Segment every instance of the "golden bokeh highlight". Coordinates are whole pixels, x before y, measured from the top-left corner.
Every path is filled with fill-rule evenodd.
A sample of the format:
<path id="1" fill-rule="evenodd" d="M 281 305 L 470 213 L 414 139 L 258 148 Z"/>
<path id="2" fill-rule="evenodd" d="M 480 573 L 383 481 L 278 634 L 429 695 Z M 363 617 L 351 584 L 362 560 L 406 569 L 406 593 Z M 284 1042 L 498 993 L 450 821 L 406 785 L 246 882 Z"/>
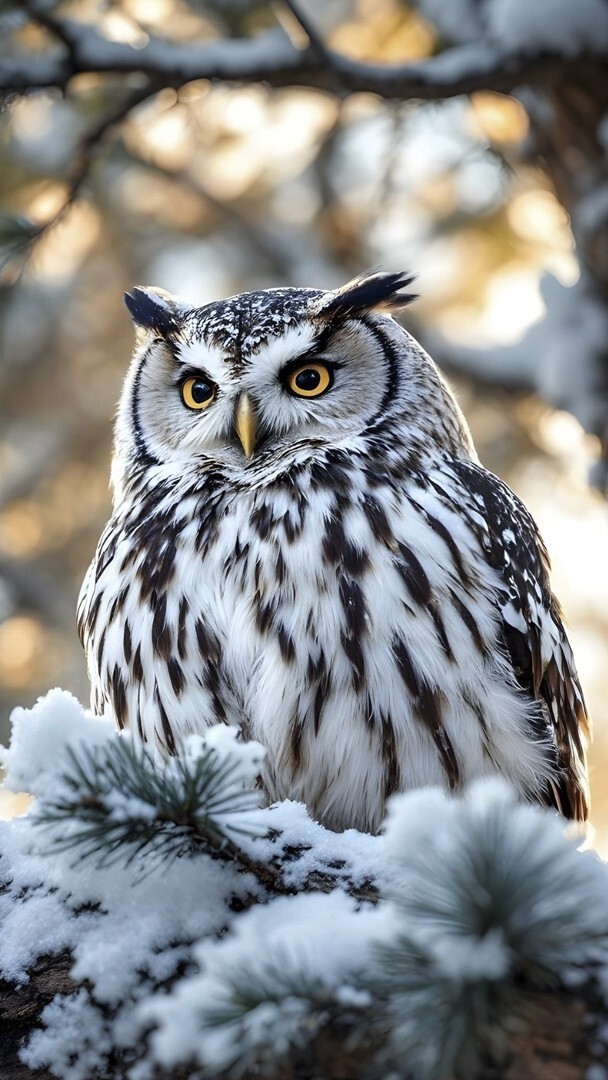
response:
<path id="1" fill-rule="evenodd" d="M 7 619 L 0 627 L 0 679 L 9 687 L 16 690 L 27 686 L 32 676 L 34 667 L 40 663 L 45 651 L 44 633 L 40 624 L 31 617 L 20 616 Z"/>
<path id="2" fill-rule="evenodd" d="M 340 23 L 330 37 L 332 47 L 359 60 L 375 60 L 390 63 L 400 63 L 423 59 L 431 54 L 437 39 L 437 31 L 420 13 L 394 0 L 362 0 L 356 6 L 355 17 Z"/>
<path id="3" fill-rule="evenodd" d="M 471 108 L 469 122 L 472 133 L 477 137 L 501 145 L 515 144 L 524 139 L 528 133 L 529 127 L 528 117 L 523 107 L 515 98 L 487 91 L 472 93 L 470 100 Z"/>

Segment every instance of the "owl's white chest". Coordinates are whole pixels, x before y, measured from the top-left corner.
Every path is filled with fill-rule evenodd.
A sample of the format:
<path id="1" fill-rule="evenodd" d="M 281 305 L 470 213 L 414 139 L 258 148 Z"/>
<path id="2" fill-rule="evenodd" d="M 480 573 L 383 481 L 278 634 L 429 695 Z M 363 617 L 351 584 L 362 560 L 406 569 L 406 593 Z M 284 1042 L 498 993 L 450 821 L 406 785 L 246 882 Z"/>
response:
<path id="1" fill-rule="evenodd" d="M 170 589 L 141 604 L 141 562 L 127 568 L 128 590 L 118 618 L 108 619 L 114 597 L 126 581 L 115 572 L 127 539 L 119 543 L 113 560 L 98 581 L 106 616 L 101 675 L 95 677 L 100 638 L 93 632 L 88 645 L 97 708 L 114 701 L 115 668 L 124 673 L 127 722 L 145 737 L 167 743 L 167 722 L 174 737 L 219 721 L 239 722 L 246 737 L 258 739 L 268 750 L 264 779 L 271 799 L 288 797 L 306 802 L 314 815 L 332 828 L 378 829 L 390 792 L 430 784 L 458 786 L 476 776 L 498 771 L 510 776 L 523 791 L 532 791 L 543 777 L 543 749 L 527 735 L 530 706 L 498 653 L 495 573 L 480 560 L 476 540 L 464 522 L 424 490 L 415 490 L 410 500 L 387 490 L 369 491 L 355 485 L 347 504 L 331 489 L 318 488 L 310 499 L 305 491 L 256 491 L 226 502 L 208 535 L 202 537 L 196 516 L 187 522 L 177 538 Z M 124 625 L 139 649 L 137 678 L 133 678 L 133 656 L 125 656 Z M 462 581 L 462 563 L 477 567 L 475 574 Z M 457 566 L 446 531 L 461 554 Z"/>

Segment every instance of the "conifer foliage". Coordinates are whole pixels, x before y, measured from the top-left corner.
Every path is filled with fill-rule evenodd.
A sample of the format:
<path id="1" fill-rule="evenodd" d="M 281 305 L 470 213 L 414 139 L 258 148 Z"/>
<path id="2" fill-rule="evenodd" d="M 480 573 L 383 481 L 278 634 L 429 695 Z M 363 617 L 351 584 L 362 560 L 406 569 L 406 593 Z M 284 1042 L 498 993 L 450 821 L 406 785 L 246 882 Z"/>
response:
<path id="1" fill-rule="evenodd" d="M 394 798 L 381 836 L 328 832 L 313 822 L 302 805 L 287 802 L 264 808 L 256 781 L 264 751 L 256 744 L 239 742 L 235 730 L 223 726 L 189 739 L 169 762 L 84 712 L 71 696 L 54 690 L 32 710 L 14 713 L 12 742 L 4 757 L 10 787 L 35 796 L 28 815 L 2 823 L 0 974 L 16 991 L 34 977 L 41 957 L 68 958 L 72 982 L 48 1003 L 18 1051 L 23 1065 L 68 1080 L 111 1077 L 266 1077 L 274 1080 L 300 1076 L 437 1079 L 504 1076 L 531 997 L 549 994 L 562 1002 L 586 1001 L 595 1019 L 580 1068 L 602 1068 L 602 985 L 608 985 L 608 872 L 595 854 L 578 850 L 580 837 L 565 836 L 563 821 L 546 811 L 517 803 L 503 783 L 480 782 L 460 799 L 429 789 Z"/>

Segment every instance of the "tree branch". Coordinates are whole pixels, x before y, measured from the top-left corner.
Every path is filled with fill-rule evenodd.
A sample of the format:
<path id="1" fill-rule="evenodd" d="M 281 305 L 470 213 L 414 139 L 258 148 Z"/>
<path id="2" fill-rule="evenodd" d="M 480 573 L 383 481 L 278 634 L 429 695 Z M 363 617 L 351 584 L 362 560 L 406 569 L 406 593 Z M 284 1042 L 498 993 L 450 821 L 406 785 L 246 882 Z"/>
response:
<path id="1" fill-rule="evenodd" d="M 293 248 L 282 234 L 275 232 L 261 223 L 258 218 L 249 217 L 242 213 L 234 201 L 224 201 L 206 189 L 199 178 L 186 169 L 172 169 L 146 157 L 131 146 L 127 147 L 123 142 L 121 148 L 134 164 L 164 178 L 171 183 L 180 185 L 196 196 L 213 211 L 224 218 L 227 223 L 239 230 L 239 242 L 243 241 L 250 246 L 257 259 L 262 258 L 264 262 L 287 278 L 293 278 L 296 273 L 300 248 Z"/>
<path id="2" fill-rule="evenodd" d="M 68 191 L 64 202 L 53 218 L 41 225 L 35 239 L 56 226 L 62 220 L 77 198 L 90 173 L 95 155 L 105 138 L 112 129 L 126 119 L 131 110 L 155 94 L 158 88 L 149 81 L 143 86 L 130 91 L 117 107 L 108 113 L 84 135 L 76 151 L 74 162 L 66 178 Z"/>
<path id="3" fill-rule="evenodd" d="M 294 46 L 310 49 L 317 59 L 325 62 L 329 59 L 326 45 L 321 35 L 318 31 L 314 23 L 302 9 L 299 0 L 280 0 L 275 5 L 275 12 L 280 25 L 283 26 Z"/>
<path id="4" fill-rule="evenodd" d="M 47 220 L 39 224 L 33 224 L 30 230 L 24 232 L 23 237 L 12 245 L 9 255 L 0 266 L 0 284 L 4 284 L 6 279 L 13 283 L 21 275 L 36 244 L 45 235 L 61 223 L 79 196 L 90 175 L 96 154 L 108 134 L 117 125 L 124 121 L 132 109 L 155 94 L 159 87 L 149 78 L 144 86 L 132 89 L 118 105 L 107 113 L 84 134 L 76 149 L 73 161 L 65 178 L 67 189 L 65 198 L 58 210 Z"/>
<path id="5" fill-rule="evenodd" d="M 422 62 L 384 65 L 361 62 L 322 47 L 322 54 L 316 46 L 318 39 L 303 51 L 295 47 L 281 28 L 277 27 L 253 39 L 224 40 L 205 44 L 177 44 L 156 39 L 137 49 L 128 44 L 109 41 L 93 27 L 67 20 L 56 20 L 56 31 L 66 44 L 66 51 L 50 54 L 24 55 L 0 59 L 0 89 L 18 91 L 54 86 L 65 88 L 73 76 L 84 72 L 142 74 L 154 77 L 159 86 L 180 86 L 190 81 L 265 82 L 275 87 L 300 85 L 335 92 L 337 84 L 343 93 L 362 92 L 373 93 L 388 99 L 438 100 L 484 89 L 509 92 L 523 83 L 532 84 L 564 70 L 570 61 L 550 54 L 535 55 L 505 54 L 488 42 L 451 48 Z"/>

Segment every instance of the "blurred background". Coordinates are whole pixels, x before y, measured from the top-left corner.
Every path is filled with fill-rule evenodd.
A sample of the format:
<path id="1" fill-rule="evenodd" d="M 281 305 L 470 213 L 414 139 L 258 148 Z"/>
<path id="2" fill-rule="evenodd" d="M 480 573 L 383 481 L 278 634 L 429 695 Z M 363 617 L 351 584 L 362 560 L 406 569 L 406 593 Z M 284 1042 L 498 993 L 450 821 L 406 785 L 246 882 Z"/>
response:
<path id="1" fill-rule="evenodd" d="M 576 42 L 565 24 L 545 72 L 546 41 L 510 24 L 510 53 L 525 57 L 520 85 L 505 79 L 496 13 L 507 0 L 405 3 L 400 0 L 330 0 L 322 5 L 190 0 L 74 0 L 61 4 L 45 1 L 0 7 L 0 194 L 3 210 L 0 227 L 0 736 L 6 740 L 9 712 L 57 684 L 88 701 L 85 667 L 73 623 L 77 593 L 111 505 L 108 486 L 113 416 L 134 338 L 121 295 L 134 284 L 155 284 L 199 304 L 240 291 L 289 284 L 332 288 L 368 266 L 416 270 L 420 299 L 402 320 L 450 374 L 485 465 L 501 475 L 529 506 L 547 541 L 595 729 L 592 776 L 597 847 L 608 855 L 608 791 L 602 780 L 608 760 L 608 585 L 605 566 L 608 543 L 605 455 L 608 408 L 608 122 L 608 77 L 588 41 Z M 260 41 L 267 34 L 267 52 L 300 49 L 311 59 L 304 73 L 270 89 L 239 60 L 242 81 L 182 80 L 148 57 L 151 45 L 181 51 L 223 49 L 232 37 Z M 454 85 L 437 92 L 431 66 L 428 99 L 349 90 L 348 80 L 333 73 L 328 47 L 355 65 L 404 64 L 416 70 L 453 56 Z M 478 89 L 464 95 L 474 42 L 498 59 Z M 75 28 L 103 41 L 109 64 L 78 62 Z"/>

